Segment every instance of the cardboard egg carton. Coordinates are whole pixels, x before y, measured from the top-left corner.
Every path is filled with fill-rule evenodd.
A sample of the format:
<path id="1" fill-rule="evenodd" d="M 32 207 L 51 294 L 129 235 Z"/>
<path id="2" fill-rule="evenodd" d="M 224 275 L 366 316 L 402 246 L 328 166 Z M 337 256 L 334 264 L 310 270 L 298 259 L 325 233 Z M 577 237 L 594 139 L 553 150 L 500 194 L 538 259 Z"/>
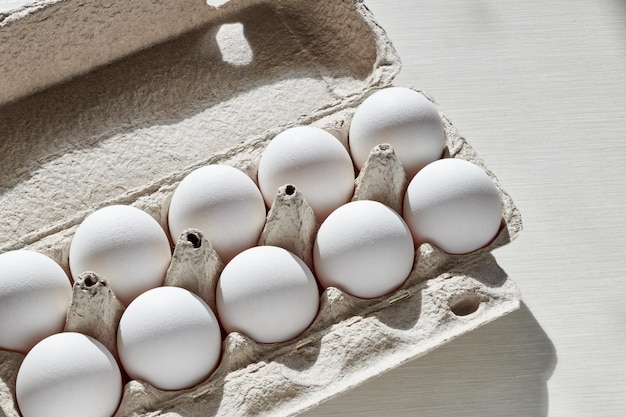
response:
<path id="1" fill-rule="evenodd" d="M 74 39 L 80 45 L 83 67 L 63 66 L 56 58 L 40 63 L 50 74 L 36 86 L 23 84 L 0 106 L 0 252 L 27 247 L 52 257 L 68 271 L 68 255 L 72 234 L 83 219 L 97 208 L 112 204 L 130 204 L 151 213 L 167 231 L 167 210 L 173 190 L 188 173 L 205 164 L 224 163 L 239 167 L 256 180 L 257 161 L 268 141 L 287 127 L 310 124 L 330 131 L 347 146 L 348 127 L 355 108 L 373 91 L 391 85 L 401 63 L 391 43 L 364 4 L 359 0 L 277 1 L 231 1 L 216 9 L 200 1 L 176 0 L 148 7 L 141 1 L 130 7 L 111 1 L 113 19 L 108 21 L 76 20 L 66 27 L 52 24 L 54 36 Z M 295 415 L 520 307 L 520 292 L 491 255 L 492 250 L 510 242 L 521 230 L 521 218 L 510 197 L 441 110 L 447 140 L 444 157 L 462 158 L 481 165 L 493 178 L 500 192 L 504 216 L 499 234 L 489 246 L 469 254 L 451 256 L 426 243 L 417 250 L 413 271 L 403 286 L 387 296 L 364 301 L 331 287 L 321 295 L 321 308 L 313 324 L 299 338 L 280 344 L 259 344 L 236 332 L 225 338 L 220 365 L 207 380 L 189 390 L 164 392 L 140 381 L 128 381 L 117 416 Z M 106 277 L 84 274 L 76 279 L 66 329 L 92 334 L 115 352 L 115 329 L 123 308 L 105 284 Z M 176 243 L 166 283 L 191 289 L 212 305 L 213 287 L 221 267 L 206 237 L 194 230 L 185 232 Z M 307 260 L 317 227 L 298 190 L 284 188 L 279 191 L 260 243 L 285 246 Z M 383 146 L 375 148 L 357 180 L 355 199 L 376 199 L 398 209 L 407 184 L 392 149 Z M 86 11 L 69 0 L 36 3 L 39 8 L 6 15 L 0 23 L 0 33 L 26 31 L 39 15 L 43 26 Z M 19 416 L 14 399 L 15 376 L 24 355 L 0 351 L 0 409 L 6 417 Z M 134 17 L 171 20 L 146 36 L 144 28 L 131 25 Z M 40 58 L 36 45 L 21 45 L 26 56 Z M 76 44 L 58 44 L 60 57 L 76 48 Z M 101 7 L 90 1 L 84 2 L 91 17 Z M 15 40 L 3 50 L 18 50 Z"/>

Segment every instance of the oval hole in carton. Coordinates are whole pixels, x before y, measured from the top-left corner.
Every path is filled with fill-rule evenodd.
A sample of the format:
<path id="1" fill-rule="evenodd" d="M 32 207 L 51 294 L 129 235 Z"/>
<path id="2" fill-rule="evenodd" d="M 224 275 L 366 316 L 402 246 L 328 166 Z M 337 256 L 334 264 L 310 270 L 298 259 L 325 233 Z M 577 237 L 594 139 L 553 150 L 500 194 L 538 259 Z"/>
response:
<path id="1" fill-rule="evenodd" d="M 185 237 L 188 242 L 192 244 L 193 248 L 197 249 L 201 247 L 202 243 L 201 241 L 201 237 L 197 234 L 193 232 L 188 232 Z"/>
<path id="2" fill-rule="evenodd" d="M 84 284 L 86 287 L 90 287 L 95 286 L 98 282 L 98 280 L 96 276 L 92 274 L 86 274 L 83 279 Z"/>
<path id="3" fill-rule="evenodd" d="M 230 0 L 207 0 L 206 2 L 208 6 L 218 7 L 228 2 Z"/>
<path id="4" fill-rule="evenodd" d="M 291 195 L 295 194 L 296 188 L 295 186 L 291 184 L 287 184 L 285 187 L 285 194 L 287 195 Z"/>
<path id="5" fill-rule="evenodd" d="M 236 66 L 245 66 L 250 64 L 253 60 L 254 55 L 249 43 L 245 37 L 243 24 L 239 23 L 232 23 L 228 24 L 223 24 L 219 29 L 216 35 L 216 41 L 217 43 L 224 62 Z"/>
<path id="6" fill-rule="evenodd" d="M 477 311 L 480 306 L 480 304 L 483 300 L 479 295 L 475 294 L 466 294 L 461 296 L 456 297 L 449 302 L 449 307 L 453 314 L 460 317 L 469 315 Z"/>

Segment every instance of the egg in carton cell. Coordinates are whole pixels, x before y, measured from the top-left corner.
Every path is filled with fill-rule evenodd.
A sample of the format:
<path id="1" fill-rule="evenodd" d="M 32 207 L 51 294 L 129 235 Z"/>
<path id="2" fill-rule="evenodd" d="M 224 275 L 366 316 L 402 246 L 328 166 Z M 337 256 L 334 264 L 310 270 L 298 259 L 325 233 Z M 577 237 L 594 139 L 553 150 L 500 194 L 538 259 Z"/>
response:
<path id="1" fill-rule="evenodd" d="M 321 294 L 319 311 L 312 324 L 297 338 L 282 343 L 260 344 L 240 333 L 232 332 L 224 338 L 219 365 L 206 380 L 191 388 L 180 391 L 162 391 L 142 381 L 132 380 L 126 383 L 122 401 L 116 415 L 167 415 L 174 413 L 185 415 L 232 415 L 235 409 L 242 415 L 265 413 L 276 415 L 294 415 L 394 367 L 422 355 L 456 337 L 519 307 L 519 293 L 515 285 L 498 266 L 490 252 L 512 240 L 521 230 L 521 217 L 507 193 L 502 190 L 493 174 L 489 173 L 499 190 L 503 211 L 501 229 L 490 245 L 468 254 L 450 255 L 429 244 L 423 244 L 417 249 L 411 274 L 401 286 L 390 294 L 372 299 L 354 297 L 335 287 L 329 287 Z M 76 280 L 64 330 L 84 333 L 98 339 L 117 357 L 116 332 L 124 307 L 116 298 L 105 278 L 86 272 Z M 319 225 L 311 208 L 295 186 L 285 185 L 279 189 L 269 212 L 259 244 L 280 246 L 293 252 L 310 264 L 312 249 Z M 199 230 L 185 230 L 177 240 L 164 285 L 179 286 L 197 294 L 215 310 L 215 288 L 223 265 L 209 241 Z M 374 200 L 396 209 L 400 207 L 408 182 L 403 168 L 391 146 L 382 143 L 372 150 L 356 181 L 353 200 Z M 1 352 L 3 411 L 7 416 L 18 415 L 13 400 L 15 377 L 23 356 L 17 353 Z M 465 159 L 485 168 L 483 163 L 442 113 L 446 136 L 444 157 Z M 331 132 L 347 145 L 347 129 L 354 111 L 352 107 L 320 119 L 313 124 Z M 263 146 L 252 146 L 247 150 L 241 149 L 218 162 L 237 166 L 254 177 Z M 137 204 L 140 208 L 153 213 L 166 211 L 173 184 L 158 202 L 151 198 L 152 206 Z"/>

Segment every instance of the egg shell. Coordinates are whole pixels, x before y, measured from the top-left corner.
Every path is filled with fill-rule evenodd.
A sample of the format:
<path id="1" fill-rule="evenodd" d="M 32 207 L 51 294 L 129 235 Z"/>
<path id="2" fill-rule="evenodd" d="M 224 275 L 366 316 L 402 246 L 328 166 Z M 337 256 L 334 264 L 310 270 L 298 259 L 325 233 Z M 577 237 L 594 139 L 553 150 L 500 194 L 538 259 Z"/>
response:
<path id="1" fill-rule="evenodd" d="M 69 253 L 69 263 L 72 276 L 76 278 L 82 273 L 88 271 L 94 272 L 107 280 L 119 300 L 127 305 L 138 295 L 162 284 L 171 259 L 171 250 L 169 241 L 165 232 L 155 219 L 145 212 L 135 207 L 122 205 L 113 205 L 102 208 L 87 216 L 77 229 L 72 240 Z"/>
<path id="2" fill-rule="evenodd" d="M 323 287 L 337 287 L 355 296 L 362 298 L 374 298 L 388 293 L 399 287 L 407 278 L 412 268 L 414 259 L 414 247 L 410 232 L 404 221 L 395 211 L 381 203 L 367 200 L 350 202 L 335 210 L 321 225 L 315 242 L 313 255 L 316 275 Z"/>
<path id="3" fill-rule="evenodd" d="M 332 210 L 349 201 L 353 194 L 355 176 L 353 164 L 348 151 L 335 136 L 320 128 L 309 126 L 297 126 L 286 130 L 275 136 L 262 153 L 258 168 L 258 182 L 267 206 L 271 206 L 279 187 L 290 183 L 300 190 L 320 221 L 324 219 Z"/>
<path id="4" fill-rule="evenodd" d="M 444 126 L 436 106 L 423 95 L 417 91 L 404 87 L 389 87 L 378 91 L 367 98 L 356 110 L 350 125 L 349 134 L 349 140 L 350 152 L 357 168 L 361 169 L 373 147 L 380 144 L 387 143 L 392 146 L 403 165 L 409 179 L 413 177 L 419 170 L 429 163 L 440 158 L 443 153 L 445 142 Z"/>
<path id="5" fill-rule="evenodd" d="M 426 242 L 433 244 L 449 254 L 464 254 L 477 250 L 491 242 L 499 230 L 502 218 L 502 206 L 499 193 L 494 182 L 482 168 L 468 161 L 455 158 L 447 158 L 433 162 L 420 171 L 410 182 L 405 195 L 403 215 L 412 233 L 416 246 Z"/>
<path id="6" fill-rule="evenodd" d="M 143 293 L 130 304 L 122 315 L 119 325 L 117 342 L 118 352 L 123 366 L 131 378 L 145 381 L 162 390 L 178 390 L 191 387 L 207 378 L 218 363 L 221 353 L 221 330 L 215 314 L 201 298 L 189 291 L 178 287 L 159 287 Z"/>
<path id="7" fill-rule="evenodd" d="M 96 339 L 79 333 L 67 332 L 53 335 L 39 342 L 26 356 L 18 372 L 16 382 L 16 398 L 23 417 L 111 417 L 116 410 L 122 397 L 122 379 L 120 369 L 112 354 Z"/>
<path id="8" fill-rule="evenodd" d="M 227 264 L 219 278 L 216 295 L 218 314 L 222 324 L 228 332 L 240 332 L 261 343 L 273 343 L 286 341 L 294 338 L 300 334 L 311 324 L 317 313 L 319 306 L 319 291 L 314 275 L 302 260 L 287 250 L 273 246 L 259 246 L 244 251 Z"/>
<path id="9" fill-rule="evenodd" d="M 239 169 L 225 165 L 210 165 L 195 170 L 185 177 L 177 187 L 171 199 L 168 216 L 170 235 L 175 242 L 184 230 L 192 228 L 201 230 L 211 243 L 223 262 L 227 263 L 237 254 L 257 243 L 266 220 L 266 210 L 261 192 L 251 178 Z"/>
<path id="10" fill-rule="evenodd" d="M 38 342 L 46 337 L 63 330 L 67 311 L 72 295 L 72 288 L 69 278 L 60 266 L 50 258 L 37 252 L 28 250 L 17 250 L 0 254 L 0 349 L 26 352 Z"/>

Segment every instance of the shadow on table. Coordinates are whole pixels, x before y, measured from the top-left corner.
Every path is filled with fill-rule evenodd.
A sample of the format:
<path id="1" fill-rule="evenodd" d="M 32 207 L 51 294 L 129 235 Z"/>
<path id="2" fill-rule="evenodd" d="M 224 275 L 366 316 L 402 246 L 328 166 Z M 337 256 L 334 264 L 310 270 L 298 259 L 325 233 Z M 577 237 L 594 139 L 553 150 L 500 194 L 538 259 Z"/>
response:
<path id="1" fill-rule="evenodd" d="M 350 410 L 350 415 L 372 416 L 386 415 L 390 416 L 485 417 L 520 416 L 535 417 L 547 417 L 549 402 L 547 383 L 553 372 L 557 362 L 556 348 L 526 305 L 522 304 L 520 309 L 485 326 L 461 337 L 427 355 L 386 374 L 329 403 L 324 404 L 304 415 L 311 416 L 337 415 L 339 410 Z"/>

